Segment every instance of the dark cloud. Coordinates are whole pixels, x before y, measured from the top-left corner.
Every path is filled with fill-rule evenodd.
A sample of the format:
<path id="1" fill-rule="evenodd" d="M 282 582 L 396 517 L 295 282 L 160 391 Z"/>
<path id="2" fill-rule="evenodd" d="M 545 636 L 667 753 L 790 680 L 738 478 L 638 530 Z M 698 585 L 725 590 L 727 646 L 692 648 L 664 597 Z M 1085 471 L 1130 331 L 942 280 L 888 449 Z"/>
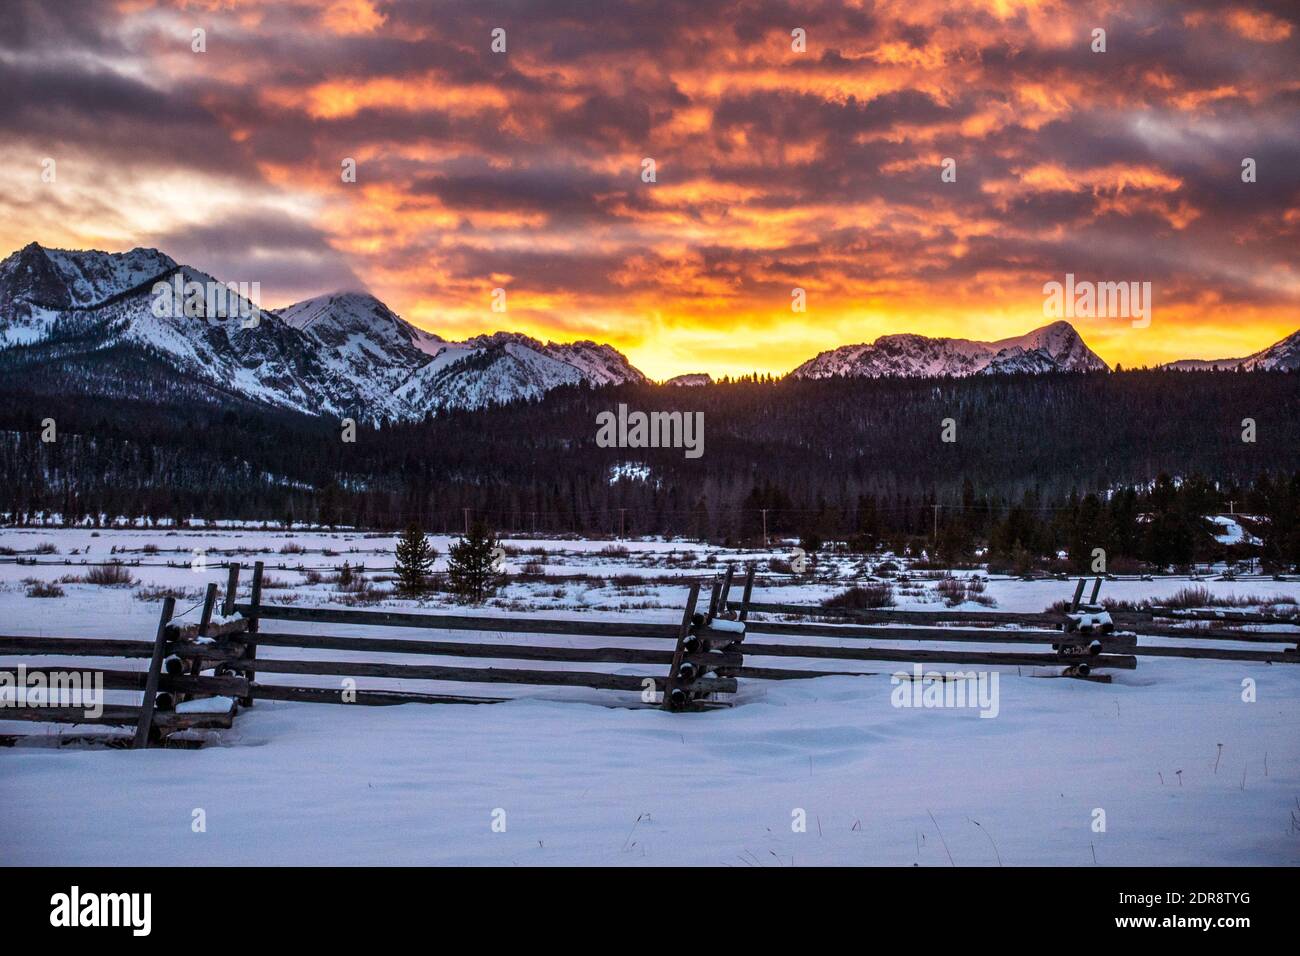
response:
<path id="1" fill-rule="evenodd" d="M 142 244 L 164 250 L 175 259 L 207 273 L 224 282 L 257 282 L 278 300 L 267 305 L 280 306 L 327 291 L 365 288 L 365 283 L 356 274 L 348 258 L 332 248 L 325 234 L 311 224 L 287 219 L 273 208 L 249 212 L 231 220 L 144 237 Z"/>
<path id="2" fill-rule="evenodd" d="M 296 294 L 361 284 L 360 275 L 382 273 L 413 297 L 454 297 L 492 273 L 508 274 L 519 287 L 618 309 L 633 295 L 645 302 L 728 300 L 744 309 L 799 282 L 870 296 L 892 283 L 960 293 L 994 275 L 1122 271 L 1134 264 L 1190 300 L 1209 288 L 1225 302 L 1284 303 L 1300 225 L 1300 22 L 1295 4 L 1279 1 L 1048 5 L 1048 9 L 886 1 L 861 10 L 830 0 L 390 0 L 374 3 L 383 26 L 346 29 L 325 2 L 137 7 L 21 0 L 0 5 L 0 137 L 21 147 L 93 156 L 105 176 L 134 180 L 160 166 L 247 191 L 249 203 L 236 219 L 139 238 L 218 276 L 253 279 Z M 63 195 L 43 199 L 60 217 L 110 220 L 119 214 L 108 197 L 80 211 Z M 330 210 L 314 223 L 291 217 L 266 198 L 277 192 L 294 208 Z M 209 54 L 187 53 L 188 28 L 201 24 L 209 31 Z M 340 183 L 339 161 L 359 157 L 358 183 Z M 1247 155 L 1258 161 L 1258 183 L 1242 184 L 1239 163 Z M 1089 33 L 1099 23 L 1107 29 L 1107 53 L 1091 52 Z M 958 182 L 940 183 L 938 161 L 956 158 Z M 507 29 L 508 55 L 488 49 L 493 27 Z M 660 164 L 657 184 L 637 178 L 646 156 Z M 808 31 L 808 53 L 789 50 L 794 27 Z M 13 216 L 35 200 L 17 192 L 5 208 Z"/>

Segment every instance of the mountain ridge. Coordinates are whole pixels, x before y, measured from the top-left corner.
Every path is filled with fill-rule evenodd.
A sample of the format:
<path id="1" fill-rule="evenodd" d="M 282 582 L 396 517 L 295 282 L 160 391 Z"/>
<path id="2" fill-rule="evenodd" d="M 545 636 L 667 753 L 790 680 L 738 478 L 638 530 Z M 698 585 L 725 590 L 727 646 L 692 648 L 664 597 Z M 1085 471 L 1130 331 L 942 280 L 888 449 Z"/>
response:
<path id="1" fill-rule="evenodd" d="M 1300 369 L 1300 329 L 1275 343 L 1250 355 L 1241 358 L 1208 360 L 1186 359 L 1164 364 L 1160 368 L 1180 371 L 1229 370 L 1243 369 L 1247 371 L 1262 370 L 1274 370 L 1287 371 Z"/>
<path id="2" fill-rule="evenodd" d="M 142 372 L 132 368 L 131 354 L 144 353 L 171 367 L 187 386 L 314 415 L 351 416 L 371 420 L 413 420 L 454 408 L 476 409 L 519 400 L 536 400 L 558 386 L 646 383 L 650 380 L 613 346 L 588 340 L 565 343 L 543 342 L 517 331 L 496 331 L 456 342 L 411 324 L 367 291 L 343 289 L 272 310 L 233 295 L 239 313 L 259 316 L 254 323 L 187 312 L 179 292 L 158 295 L 158 282 L 196 282 L 224 289 L 226 284 L 151 247 L 137 247 L 122 253 L 45 248 L 33 241 L 0 261 L 0 356 L 31 368 L 98 356 L 95 382 L 109 381 L 115 373 L 121 390 L 128 391 Z M 990 341 L 896 333 L 818 353 L 788 373 L 794 380 L 840 377 L 930 377 L 1109 370 L 1069 322 L 1057 321 L 1018 336 Z M 1170 369 L 1300 369 L 1299 332 L 1242 359 L 1184 360 L 1160 367 Z M 669 378 L 666 387 L 707 386 L 714 381 L 706 371 Z"/>
<path id="3" fill-rule="evenodd" d="M 0 352 L 23 352 L 29 364 L 100 354 L 137 350 L 163 357 L 179 374 L 249 400 L 311 414 L 353 415 L 370 420 L 411 420 L 452 407 L 473 408 L 538 397 L 561 385 L 598 385 L 648 381 L 617 349 L 594 342 L 544 343 L 517 332 L 498 332 L 455 343 L 408 323 L 368 292 L 344 291 L 313 297 L 277 310 L 266 310 L 232 292 L 228 315 L 207 317 L 205 308 L 186 316 L 187 302 L 157 284 L 179 279 L 225 290 L 225 284 L 154 249 L 137 248 L 125 253 L 48 249 L 31 242 L 0 262 Z M 123 367 L 120 376 L 124 390 L 132 380 L 131 368 Z"/>
<path id="4" fill-rule="evenodd" d="M 843 346 L 822 352 L 795 368 L 790 374 L 794 378 L 811 379 L 841 376 L 854 377 L 906 377 L 983 374 L 1038 373 L 1054 371 L 1109 371 L 1109 366 L 1086 345 L 1077 331 L 1066 321 L 1057 321 L 1018 336 L 988 342 L 958 338 L 925 336 L 914 333 L 897 333 L 879 336 L 874 342 Z"/>

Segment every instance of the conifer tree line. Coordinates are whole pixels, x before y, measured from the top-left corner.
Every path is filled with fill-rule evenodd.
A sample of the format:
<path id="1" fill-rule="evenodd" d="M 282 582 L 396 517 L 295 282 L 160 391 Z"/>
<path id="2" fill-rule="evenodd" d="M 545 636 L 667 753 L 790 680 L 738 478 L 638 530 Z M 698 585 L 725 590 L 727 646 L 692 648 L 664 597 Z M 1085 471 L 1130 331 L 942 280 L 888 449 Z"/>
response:
<path id="1" fill-rule="evenodd" d="M 112 515 L 161 521 L 234 519 L 281 524 L 297 521 L 398 531 L 414 522 L 429 533 L 463 534 L 475 519 L 499 533 L 614 535 L 670 534 L 740 544 L 771 540 L 811 535 L 861 548 L 880 543 L 962 556 L 979 550 L 1010 564 L 1065 552 L 1071 561 L 1099 546 L 1113 560 L 1179 564 L 1219 553 L 1201 516 L 1232 511 L 1261 519 L 1249 522 L 1270 561 L 1300 562 L 1300 373 L 1138 371 L 1117 373 L 924 379 L 798 381 L 753 377 L 693 389 L 637 386 L 559 388 L 542 399 L 477 411 L 453 410 L 420 422 L 367 422 L 359 409 L 355 443 L 342 442 L 338 420 L 267 409 L 219 396 L 103 400 L 66 391 L 46 394 L 35 380 L 0 383 L 0 509 L 14 522 L 56 513 L 76 522 Z M 700 411 L 704 416 L 704 455 L 693 461 L 674 448 L 600 448 L 595 443 L 597 415 L 621 403 L 640 410 Z M 58 423 L 57 441 L 41 442 L 41 422 L 50 417 Z M 944 419 L 951 419 L 955 442 L 941 441 Z M 1254 441 L 1243 441 L 1246 420 L 1253 422 Z"/>

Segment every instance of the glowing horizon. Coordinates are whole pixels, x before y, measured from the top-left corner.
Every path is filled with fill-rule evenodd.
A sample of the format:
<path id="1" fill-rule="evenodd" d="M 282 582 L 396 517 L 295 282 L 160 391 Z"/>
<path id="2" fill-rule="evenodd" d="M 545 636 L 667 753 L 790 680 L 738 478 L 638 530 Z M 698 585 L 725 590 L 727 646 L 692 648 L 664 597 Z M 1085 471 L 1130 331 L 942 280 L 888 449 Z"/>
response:
<path id="1" fill-rule="evenodd" d="M 1123 317 L 1069 320 L 1111 367 L 1248 356 L 1300 329 L 1300 78 L 1300 31 L 1294 9 L 1268 3 L 979 1 L 955 9 L 932 0 L 808 4 L 796 13 L 755 0 L 610 4 L 298 0 L 271 6 L 236 0 L 124 1 L 83 9 L 18 1 L 0 15 L 0 72 L 13 104 L 0 119 L 0 253 L 27 245 L 118 250 L 149 245 L 225 281 L 259 281 L 269 308 L 348 287 L 368 290 L 413 324 L 454 340 L 505 329 L 559 342 L 589 339 L 614 345 L 647 375 L 785 373 L 822 351 L 900 332 L 996 341 L 1045 325 L 1042 285 L 1070 273 L 1098 281 L 1151 281 L 1155 299 L 1151 326 L 1136 329 Z M 807 312 L 791 311 L 792 289 L 806 290 Z M 507 312 L 491 311 L 495 288 L 507 290 Z M 506 29 L 506 51 L 491 49 L 495 27 Z M 1255 160 L 1255 182 L 1242 181 L 1243 159 Z M 1106 52 L 1094 52 L 1096 27 L 1106 29 Z M 643 181 L 644 159 L 655 160 L 655 182 Z M 945 158 L 954 160 L 955 182 L 941 178 Z M 46 158 L 58 163 L 52 182 L 41 176 Z M 354 159 L 355 183 L 340 173 Z"/>

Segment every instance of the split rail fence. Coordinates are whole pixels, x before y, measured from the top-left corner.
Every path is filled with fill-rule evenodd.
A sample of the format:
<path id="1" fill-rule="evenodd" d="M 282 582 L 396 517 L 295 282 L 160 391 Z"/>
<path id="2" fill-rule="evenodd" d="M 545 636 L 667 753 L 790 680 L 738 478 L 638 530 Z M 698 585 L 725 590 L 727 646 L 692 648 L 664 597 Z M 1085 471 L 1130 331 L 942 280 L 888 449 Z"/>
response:
<path id="1" fill-rule="evenodd" d="M 1108 610 L 1097 603 L 1101 579 L 1084 604 L 1085 581 L 1079 581 L 1072 601 L 1060 612 L 932 611 L 838 608 L 753 601 L 754 569 L 748 569 L 739 601 L 732 601 L 735 565 L 713 581 L 707 604 L 701 604 L 701 583 L 692 582 L 679 623 L 552 619 L 278 605 L 262 602 L 263 563 L 255 564 L 247 602 L 237 601 L 241 567 L 232 564 L 221 604 L 216 583 L 209 584 L 198 615 L 174 618 L 175 599 L 165 598 L 152 642 L 64 637 L 0 636 L 0 658 L 62 657 L 148 660 L 148 669 L 91 668 L 107 690 L 141 691 L 141 703 L 108 705 L 93 719 L 75 707 L 28 706 L 0 708 L 0 718 L 70 724 L 101 723 L 131 728 L 130 735 L 65 735 L 63 742 L 98 741 L 118 746 L 197 745 L 202 742 L 179 732 L 230 728 L 239 709 L 261 700 L 382 706 L 409 703 L 492 704 L 507 697 L 356 687 L 357 679 L 410 680 L 433 683 L 584 688 L 617 693 L 604 702 L 626 707 L 628 692 L 670 711 L 695 711 L 729 706 L 741 680 L 782 680 L 873 673 L 851 668 L 857 662 L 941 663 L 962 666 L 1035 668 L 1034 673 L 1107 682 L 1112 670 L 1134 669 L 1140 656 L 1169 656 L 1276 663 L 1300 663 L 1300 648 L 1265 649 L 1249 645 L 1300 643 L 1300 629 L 1285 621 L 1285 631 L 1245 631 L 1241 627 L 1280 622 L 1259 613 Z M 338 659 L 339 653 L 546 663 L 546 669 Z M 493 641 L 411 639 L 372 635 L 375 628 L 491 635 Z M 555 646 L 528 640 L 543 636 L 608 640 L 598 647 Z M 614 673 L 581 668 L 591 664 L 654 667 L 658 673 Z M 334 686 L 279 682 L 297 677 L 334 678 Z M 819 663 L 817 670 L 766 665 L 788 659 Z M 267 656 L 278 648 L 314 652 L 309 658 Z M 1142 638 L 1192 640 L 1185 646 L 1142 643 Z M 24 666 L 27 673 L 52 677 L 57 668 Z M 824 618 L 837 623 L 794 623 L 789 617 Z M 347 633 L 312 633 L 323 626 L 348 628 Z M 782 615 L 786 620 L 751 620 L 751 614 Z M 518 643 L 499 643 L 501 635 L 522 635 Z"/>

